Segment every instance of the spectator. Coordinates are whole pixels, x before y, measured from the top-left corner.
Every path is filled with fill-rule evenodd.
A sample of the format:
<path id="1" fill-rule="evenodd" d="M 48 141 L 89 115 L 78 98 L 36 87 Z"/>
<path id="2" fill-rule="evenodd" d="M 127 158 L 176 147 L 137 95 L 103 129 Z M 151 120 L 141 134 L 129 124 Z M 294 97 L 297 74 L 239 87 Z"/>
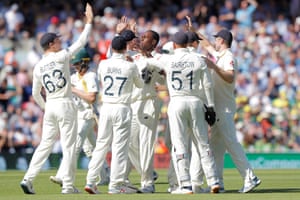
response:
<path id="1" fill-rule="evenodd" d="M 3 108 L 1 106 L 0 108 L 0 152 L 1 154 L 3 147 L 4 149 L 5 145 L 7 145 L 8 132 L 7 131 L 7 117 L 8 117 L 6 112 L 3 112 Z"/>
<path id="2" fill-rule="evenodd" d="M 255 10 L 258 5 L 256 1 L 254 0 L 243 0 L 240 2 L 240 6 L 236 11 L 236 17 L 235 17 L 241 29 L 244 33 L 248 33 L 252 27 L 253 25 L 252 17 Z M 251 5 L 248 5 L 249 4 Z"/>
<path id="3" fill-rule="evenodd" d="M 15 36 L 15 33 L 19 31 L 21 26 L 23 25 L 24 20 L 24 16 L 20 11 L 19 13 L 19 8 L 18 4 L 14 3 L 15 4 L 12 4 L 9 10 L 5 13 L 5 17 L 8 27 L 8 32 L 14 36 Z"/>
<path id="4" fill-rule="evenodd" d="M 7 35 L 7 31 L 6 24 L 7 26 L 5 19 L 5 17 L 0 14 L 0 38 L 2 38 L 6 36 Z"/>
<path id="5" fill-rule="evenodd" d="M 209 17 L 211 14 L 208 7 L 204 2 L 201 1 L 195 5 L 193 12 L 193 17 L 195 21 L 199 24 L 204 24 L 208 23 L 209 19 Z"/>
<path id="6" fill-rule="evenodd" d="M 221 7 L 219 11 L 219 24 L 224 27 L 230 30 L 231 29 L 233 24 L 235 20 L 235 11 L 233 5 L 232 0 L 225 0 L 224 6 Z"/>
<path id="7" fill-rule="evenodd" d="M 52 16 L 50 19 L 50 24 L 47 29 L 47 32 L 52 32 L 57 33 L 59 30 L 59 25 L 60 21 L 59 17 L 55 16 Z"/>
<path id="8" fill-rule="evenodd" d="M 118 22 L 118 20 L 116 16 L 115 15 L 114 11 L 112 7 L 106 7 L 104 10 L 104 14 L 101 18 L 101 22 L 107 27 L 107 29 L 111 30 L 115 30 L 115 27 Z"/>

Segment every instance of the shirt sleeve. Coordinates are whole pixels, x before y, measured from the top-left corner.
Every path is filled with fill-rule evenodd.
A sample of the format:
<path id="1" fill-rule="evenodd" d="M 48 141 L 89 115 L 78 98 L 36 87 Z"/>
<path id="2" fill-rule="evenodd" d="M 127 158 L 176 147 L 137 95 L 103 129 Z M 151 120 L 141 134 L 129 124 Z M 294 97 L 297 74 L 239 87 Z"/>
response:
<path id="1" fill-rule="evenodd" d="M 139 73 L 138 70 L 137 66 L 134 64 L 132 65 L 134 65 L 133 70 L 133 75 L 134 85 L 139 88 L 142 88 L 144 86 L 144 82 L 141 78 Z"/>
<path id="2" fill-rule="evenodd" d="M 82 32 L 77 40 L 68 48 L 67 47 L 67 52 L 68 52 L 70 56 L 76 54 L 79 50 L 85 46 L 88 40 L 88 38 L 90 34 L 92 28 L 92 24 L 86 24 L 83 31 Z"/>
<path id="3" fill-rule="evenodd" d="M 206 68 L 203 70 L 203 74 L 202 83 L 205 94 L 207 100 L 208 106 L 214 106 L 214 101 L 213 88 L 213 84 L 210 72 L 209 72 L 208 68 Z"/>
<path id="4" fill-rule="evenodd" d="M 90 73 L 90 74 L 87 81 L 88 87 L 88 92 L 98 92 L 99 90 L 98 84 L 97 77 L 95 73 Z"/>
<path id="5" fill-rule="evenodd" d="M 44 99 L 41 94 L 42 84 L 39 77 L 38 78 L 35 72 L 35 69 L 34 71 L 33 78 L 32 91 L 32 95 L 37 104 L 43 109 L 45 109 L 45 103 Z"/>
<path id="6" fill-rule="evenodd" d="M 229 56 L 226 56 L 224 63 L 224 68 L 222 68 L 226 71 L 233 70 L 235 70 L 235 60 L 232 55 L 227 55 Z"/>

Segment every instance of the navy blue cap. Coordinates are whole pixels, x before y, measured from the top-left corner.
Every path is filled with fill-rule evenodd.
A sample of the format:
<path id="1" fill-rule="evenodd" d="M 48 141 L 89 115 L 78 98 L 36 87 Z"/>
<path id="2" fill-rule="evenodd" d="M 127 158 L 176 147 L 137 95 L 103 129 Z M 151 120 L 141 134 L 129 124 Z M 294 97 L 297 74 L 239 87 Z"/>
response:
<path id="1" fill-rule="evenodd" d="M 226 29 L 223 29 L 220 31 L 215 35 L 213 36 L 216 37 L 220 37 L 226 41 L 228 42 L 229 47 L 230 47 L 233 40 L 233 37 L 231 32 L 230 31 Z"/>
<path id="2" fill-rule="evenodd" d="M 188 37 L 186 33 L 182 31 L 178 31 L 180 32 L 176 32 L 172 37 L 172 41 L 177 44 L 181 45 L 183 44 L 187 44 L 188 42 Z"/>
<path id="3" fill-rule="evenodd" d="M 120 36 L 115 36 L 117 37 L 114 37 L 111 43 L 112 49 L 120 51 L 121 50 L 125 50 L 126 48 L 126 41 L 124 37 Z"/>
<path id="4" fill-rule="evenodd" d="M 127 42 L 133 40 L 134 38 L 138 38 L 137 37 L 133 31 L 127 29 L 123 31 L 120 33 L 120 36 L 124 37 Z"/>
<path id="5" fill-rule="evenodd" d="M 42 48 L 47 48 L 49 44 L 49 43 L 53 42 L 56 38 L 60 37 L 60 35 L 53 33 L 46 33 L 41 37 L 40 42 L 40 46 L 41 44 Z"/>
<path id="6" fill-rule="evenodd" d="M 198 41 L 203 39 L 199 38 L 198 34 L 194 32 L 190 31 L 189 31 L 186 33 L 188 37 L 188 42 L 191 43 L 195 41 Z"/>

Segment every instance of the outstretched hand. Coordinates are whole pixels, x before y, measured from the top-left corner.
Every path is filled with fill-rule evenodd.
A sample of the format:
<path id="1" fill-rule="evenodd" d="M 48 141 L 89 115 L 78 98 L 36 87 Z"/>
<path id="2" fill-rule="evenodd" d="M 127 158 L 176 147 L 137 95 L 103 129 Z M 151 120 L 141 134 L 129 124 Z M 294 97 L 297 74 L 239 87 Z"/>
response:
<path id="1" fill-rule="evenodd" d="M 92 23 L 94 15 L 93 16 L 93 11 L 91 6 L 88 2 L 86 5 L 85 13 L 86 19 L 86 23 Z"/>
<path id="2" fill-rule="evenodd" d="M 116 26 L 116 33 L 119 34 L 123 31 L 127 29 L 129 25 L 128 24 L 127 18 L 126 16 L 122 16 L 120 20 Z"/>
<path id="3" fill-rule="evenodd" d="M 187 25 L 186 23 L 187 30 L 194 32 L 196 32 L 196 31 L 192 24 L 191 19 L 189 16 L 185 16 L 185 17 L 187 20 Z"/>
<path id="4" fill-rule="evenodd" d="M 137 33 L 137 24 L 135 20 L 133 19 L 131 19 L 128 24 L 129 24 L 129 29 L 135 33 L 136 35 Z"/>

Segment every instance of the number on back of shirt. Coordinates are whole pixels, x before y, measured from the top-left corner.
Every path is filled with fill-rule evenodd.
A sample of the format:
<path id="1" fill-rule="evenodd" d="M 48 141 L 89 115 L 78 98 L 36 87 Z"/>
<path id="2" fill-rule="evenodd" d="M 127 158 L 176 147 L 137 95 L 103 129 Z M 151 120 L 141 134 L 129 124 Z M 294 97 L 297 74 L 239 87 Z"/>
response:
<path id="1" fill-rule="evenodd" d="M 52 73 L 47 74 L 49 73 L 43 75 L 43 82 L 44 86 L 49 93 L 53 93 L 54 92 L 58 89 L 64 88 L 67 82 L 61 70 L 55 69 L 57 70 L 53 70 Z"/>
<path id="2" fill-rule="evenodd" d="M 184 74 L 182 74 L 182 71 L 172 71 L 171 78 L 172 84 L 172 88 L 175 90 L 181 90 L 185 87 L 191 90 L 194 88 L 192 88 L 193 84 L 193 71 L 191 71 L 184 76 Z M 184 80 L 187 80 L 186 86 Z"/>
<path id="3" fill-rule="evenodd" d="M 117 89 L 117 96 L 120 96 L 122 94 L 122 90 L 124 86 L 127 79 L 127 77 L 117 77 L 113 78 L 112 76 L 108 75 L 104 77 L 104 82 L 105 82 L 107 86 L 104 90 L 104 94 L 110 96 L 116 96 L 116 90 L 115 92 L 113 88 L 116 87 L 116 83 L 117 84 L 120 86 Z"/>

